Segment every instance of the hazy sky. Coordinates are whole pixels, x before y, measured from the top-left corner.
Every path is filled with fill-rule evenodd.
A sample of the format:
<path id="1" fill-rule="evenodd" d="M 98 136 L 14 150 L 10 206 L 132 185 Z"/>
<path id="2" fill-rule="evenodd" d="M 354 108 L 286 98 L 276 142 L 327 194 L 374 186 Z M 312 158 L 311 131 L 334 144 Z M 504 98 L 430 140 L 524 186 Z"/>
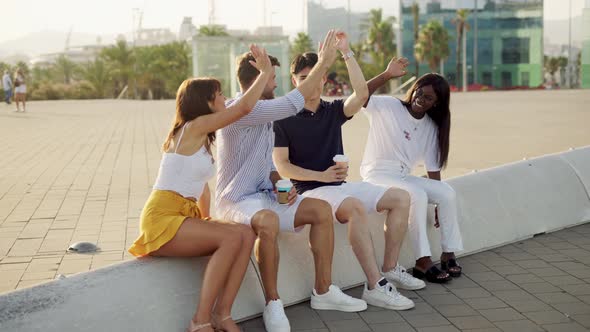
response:
<path id="1" fill-rule="evenodd" d="M 76 32 L 84 32 L 102 35 L 109 35 L 131 32 L 133 22 L 133 8 L 143 8 L 143 28 L 166 27 L 177 33 L 183 16 L 192 16 L 195 26 L 208 23 L 209 7 L 209 0 L 101 0 L 97 1 L 79 0 L 2 0 L 0 7 L 0 42 L 19 38 L 29 33 L 44 30 L 67 31 L 71 28 Z M 215 0 L 215 11 L 216 23 L 225 24 L 231 29 L 251 29 L 264 24 L 264 4 L 266 4 L 266 24 L 282 25 L 287 33 L 303 30 L 303 0 Z M 386 14 L 397 15 L 398 0 L 350 0 L 352 11 L 366 11 L 371 8 L 383 8 Z M 546 19 L 564 19 L 568 17 L 568 0 L 545 0 L 544 13 Z M 585 0 L 571 0 L 574 17 L 580 15 Z M 322 0 L 323 4 L 328 7 L 346 6 L 349 0 Z"/>

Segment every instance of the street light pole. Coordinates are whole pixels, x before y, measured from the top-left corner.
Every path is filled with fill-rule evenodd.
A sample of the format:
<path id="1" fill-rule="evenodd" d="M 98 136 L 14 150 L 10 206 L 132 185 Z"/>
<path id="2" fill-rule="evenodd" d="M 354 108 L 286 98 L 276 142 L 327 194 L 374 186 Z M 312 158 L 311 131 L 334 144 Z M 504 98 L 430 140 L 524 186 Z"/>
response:
<path id="1" fill-rule="evenodd" d="M 474 0 L 474 35 L 473 39 L 474 43 L 473 52 L 473 83 L 477 85 L 478 69 L 477 55 L 478 49 L 478 23 L 477 19 L 478 7 L 478 0 Z"/>
<path id="2" fill-rule="evenodd" d="M 569 33 L 568 40 L 569 38 L 568 57 L 568 61 L 566 71 L 567 82 L 567 86 L 568 88 L 572 88 L 572 71 L 573 73 L 572 66 L 572 55 L 571 57 L 572 49 L 572 2 L 573 1 L 569 0 Z"/>

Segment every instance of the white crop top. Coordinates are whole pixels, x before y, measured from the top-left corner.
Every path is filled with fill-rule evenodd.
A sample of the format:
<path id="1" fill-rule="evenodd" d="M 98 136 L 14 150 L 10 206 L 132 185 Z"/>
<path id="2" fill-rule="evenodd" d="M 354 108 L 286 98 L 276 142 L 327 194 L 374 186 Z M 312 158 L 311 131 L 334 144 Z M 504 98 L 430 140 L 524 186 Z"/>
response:
<path id="1" fill-rule="evenodd" d="M 204 146 L 194 154 L 187 156 L 176 153 L 181 141 L 187 123 L 183 127 L 177 143 L 174 152 L 164 152 L 157 177 L 153 189 L 158 190 L 168 190 L 176 192 L 186 198 L 191 197 L 198 199 L 201 195 L 207 182 L 215 175 L 215 165 L 213 159 Z"/>

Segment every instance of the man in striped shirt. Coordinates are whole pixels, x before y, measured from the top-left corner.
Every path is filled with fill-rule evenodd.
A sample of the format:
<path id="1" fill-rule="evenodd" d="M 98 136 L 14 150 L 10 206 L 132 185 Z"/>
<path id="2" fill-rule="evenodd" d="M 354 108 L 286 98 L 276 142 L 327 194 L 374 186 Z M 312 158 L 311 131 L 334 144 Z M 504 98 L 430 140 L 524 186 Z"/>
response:
<path id="1" fill-rule="evenodd" d="M 305 225 L 310 225 L 310 244 L 314 258 L 316 275 L 314 289 L 312 293 L 311 306 L 315 309 L 338 310 L 352 312 L 364 310 L 368 307 L 363 300 L 353 298 L 345 294 L 337 287 L 331 284 L 331 272 L 334 242 L 331 207 L 325 201 L 298 196 L 294 189 L 289 193 L 289 204 L 279 204 L 274 191 L 274 184 L 281 178 L 272 163 L 272 151 L 274 144 L 274 135 L 272 122 L 295 115 L 302 109 L 306 100 L 312 97 L 317 86 L 337 56 L 337 46 L 336 31 L 330 29 L 319 52 L 319 61 L 305 82 L 285 96 L 274 100 L 273 90 L 277 87 L 274 76 L 269 82 L 260 100 L 250 114 L 219 131 L 218 156 L 218 170 L 216 204 L 217 210 L 223 218 L 250 225 L 258 236 L 255 252 L 260 269 L 267 304 L 262 316 L 268 332 L 290 332 L 290 326 L 277 290 L 278 263 L 279 257 L 277 240 L 279 231 L 301 231 Z M 259 73 L 251 64 L 253 57 L 246 52 L 239 60 L 237 73 L 241 91 L 247 90 Z M 240 96 L 227 102 L 228 106 L 237 100 Z M 271 58 L 274 65 L 279 65 L 277 60 Z"/>

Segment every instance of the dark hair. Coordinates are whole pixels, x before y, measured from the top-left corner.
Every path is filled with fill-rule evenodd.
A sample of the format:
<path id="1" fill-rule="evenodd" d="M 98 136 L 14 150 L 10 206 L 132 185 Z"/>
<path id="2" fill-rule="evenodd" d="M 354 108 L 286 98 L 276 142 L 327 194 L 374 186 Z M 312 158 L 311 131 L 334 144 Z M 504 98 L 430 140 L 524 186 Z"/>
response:
<path id="1" fill-rule="evenodd" d="M 250 61 L 254 61 L 255 59 L 251 52 L 246 52 L 237 58 L 237 74 L 238 80 L 241 86 L 245 88 L 250 86 L 257 76 L 258 76 L 259 72 L 255 67 L 250 64 Z M 280 66 L 280 63 L 276 57 L 269 55 L 271 62 L 272 66 Z"/>
<path id="2" fill-rule="evenodd" d="M 173 138 L 181 127 L 200 116 L 214 113 L 208 103 L 214 101 L 217 93 L 221 90 L 221 84 L 217 79 L 211 78 L 195 78 L 193 79 L 188 79 L 182 82 L 177 91 L 176 102 L 176 112 L 172 127 L 163 145 L 163 150 L 167 151 Z M 211 146 L 215 140 L 215 132 L 207 133 L 207 141 L 205 144 L 207 151 L 211 154 Z"/>
<path id="3" fill-rule="evenodd" d="M 451 121 L 450 106 L 450 89 L 448 83 L 443 76 L 436 73 L 429 73 L 420 77 L 412 86 L 408 91 L 405 98 L 402 102 L 406 107 L 410 108 L 413 94 L 418 89 L 427 86 L 432 86 L 437 98 L 436 104 L 425 113 L 436 123 L 438 129 L 439 164 L 441 168 L 446 167 L 449 153 L 449 144 Z"/>
<path id="4" fill-rule="evenodd" d="M 307 52 L 302 54 L 298 54 L 291 63 L 290 67 L 290 71 L 292 75 L 296 75 L 303 70 L 308 67 L 313 68 L 318 61 L 318 54 L 311 52 Z"/>

